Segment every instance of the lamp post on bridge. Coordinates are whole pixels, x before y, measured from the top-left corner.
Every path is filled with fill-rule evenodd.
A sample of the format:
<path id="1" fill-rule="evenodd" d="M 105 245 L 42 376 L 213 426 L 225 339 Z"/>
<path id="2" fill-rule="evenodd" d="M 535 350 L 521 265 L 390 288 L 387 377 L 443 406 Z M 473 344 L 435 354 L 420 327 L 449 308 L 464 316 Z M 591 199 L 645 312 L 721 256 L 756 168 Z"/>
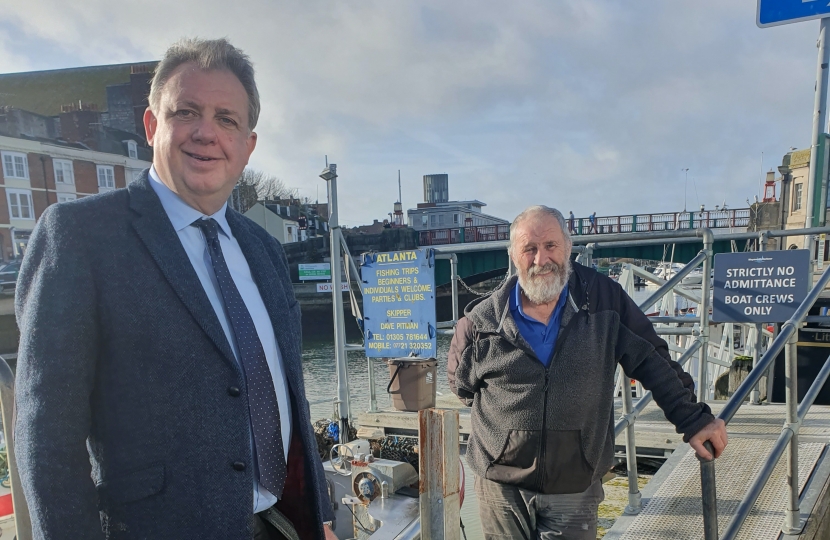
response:
<path id="1" fill-rule="evenodd" d="M 685 172 L 684 193 L 684 208 L 683 212 L 687 212 L 687 194 L 688 174 L 689 168 L 684 168 L 680 171 Z"/>

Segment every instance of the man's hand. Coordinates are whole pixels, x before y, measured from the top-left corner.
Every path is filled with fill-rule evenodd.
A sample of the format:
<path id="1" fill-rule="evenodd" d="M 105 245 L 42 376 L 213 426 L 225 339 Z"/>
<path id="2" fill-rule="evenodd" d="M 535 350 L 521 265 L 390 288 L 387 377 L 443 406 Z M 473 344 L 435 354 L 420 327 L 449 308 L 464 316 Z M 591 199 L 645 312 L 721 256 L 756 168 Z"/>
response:
<path id="1" fill-rule="evenodd" d="M 324 525 L 324 529 L 325 537 L 326 540 L 339 540 L 336 534 L 332 531 L 328 525 Z"/>
<path id="2" fill-rule="evenodd" d="M 728 437 L 724 421 L 717 418 L 706 426 L 692 437 L 689 439 L 689 444 L 702 459 L 707 460 L 713 459 L 711 453 L 705 448 L 703 443 L 707 441 L 711 442 L 715 452 L 715 458 L 720 457 L 728 442 Z"/>

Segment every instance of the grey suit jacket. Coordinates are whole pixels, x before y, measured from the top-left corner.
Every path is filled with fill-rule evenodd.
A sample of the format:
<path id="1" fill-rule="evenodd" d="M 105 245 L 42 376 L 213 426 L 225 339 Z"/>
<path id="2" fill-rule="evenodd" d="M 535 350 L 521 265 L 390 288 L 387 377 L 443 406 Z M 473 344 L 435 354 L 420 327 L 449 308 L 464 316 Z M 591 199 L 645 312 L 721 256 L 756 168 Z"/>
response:
<path id="1" fill-rule="evenodd" d="M 251 539 L 253 518 L 253 465 L 244 377 L 214 311 L 159 200 L 145 174 L 127 188 L 49 207 L 34 229 L 20 273 L 16 299 L 16 313 L 21 335 L 17 367 L 15 437 L 21 478 L 37 539 L 112 540 Z M 309 414 L 302 373 L 300 308 L 292 293 L 285 254 L 277 241 L 254 223 L 230 209 L 227 220 L 247 260 L 270 317 L 283 358 L 294 412 L 294 435 L 289 453 L 289 476 L 280 505 L 306 539 L 323 538 L 322 521 L 333 519 Z"/>

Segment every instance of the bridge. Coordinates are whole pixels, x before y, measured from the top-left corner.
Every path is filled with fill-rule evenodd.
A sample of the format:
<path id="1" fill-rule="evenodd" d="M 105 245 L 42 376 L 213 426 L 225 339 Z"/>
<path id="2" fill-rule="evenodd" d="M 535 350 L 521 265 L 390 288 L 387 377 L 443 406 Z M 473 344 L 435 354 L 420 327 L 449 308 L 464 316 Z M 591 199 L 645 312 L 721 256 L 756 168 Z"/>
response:
<path id="1" fill-rule="evenodd" d="M 572 236 L 585 235 L 645 232 L 656 232 L 705 228 L 714 229 L 745 229 L 750 224 L 750 208 L 742 209 L 723 209 L 712 211 L 660 213 L 654 214 L 638 214 L 618 216 L 600 216 L 595 218 L 596 223 L 592 224 L 590 217 L 576 218 L 568 225 Z M 438 229 L 419 231 L 419 242 L 420 246 L 431 246 L 464 243 L 500 241 L 509 239 L 509 225 L 490 225 L 484 226 Z"/>
<path id="2" fill-rule="evenodd" d="M 745 231 L 750 222 L 750 208 L 695 212 L 683 212 L 613 216 L 600 216 L 595 219 L 596 225 L 591 227 L 590 218 L 574 218 L 572 226 L 572 238 L 575 246 L 592 245 L 592 258 L 607 258 L 611 257 L 647 260 L 666 260 L 685 264 L 697 255 L 702 246 L 702 240 L 694 235 L 696 230 L 710 229 L 716 234 L 713 253 L 727 253 L 748 248 L 745 241 L 757 239 L 757 233 L 747 235 Z M 419 231 L 419 244 L 423 247 L 432 246 L 440 253 L 455 253 L 458 259 L 458 275 L 468 284 L 478 283 L 504 273 L 510 264 L 506 249 L 509 238 L 509 224 Z M 436 264 L 436 286 L 448 285 L 451 281 L 450 262 L 440 259 Z M 666 239 L 667 235 L 677 237 Z"/>

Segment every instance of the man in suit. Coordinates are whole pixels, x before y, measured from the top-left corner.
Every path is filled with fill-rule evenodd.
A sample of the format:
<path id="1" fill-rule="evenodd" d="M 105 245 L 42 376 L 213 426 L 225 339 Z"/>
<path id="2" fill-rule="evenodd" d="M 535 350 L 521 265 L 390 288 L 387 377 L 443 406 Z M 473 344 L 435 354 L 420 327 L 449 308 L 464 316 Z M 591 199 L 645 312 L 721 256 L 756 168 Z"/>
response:
<path id="1" fill-rule="evenodd" d="M 333 516 L 311 424 L 302 375 L 300 308 L 292 292 L 286 257 L 280 245 L 262 229 L 225 204 L 257 143 L 254 129 L 260 109 L 253 69 L 246 55 L 224 40 L 184 40 L 170 47 L 155 72 L 144 122 L 148 140 L 154 149 L 153 167 L 125 189 L 49 207 L 35 227 L 17 285 L 16 312 L 21 335 L 18 358 L 15 436 L 20 473 L 36 539 L 133 540 L 335 538 L 327 523 Z"/>

